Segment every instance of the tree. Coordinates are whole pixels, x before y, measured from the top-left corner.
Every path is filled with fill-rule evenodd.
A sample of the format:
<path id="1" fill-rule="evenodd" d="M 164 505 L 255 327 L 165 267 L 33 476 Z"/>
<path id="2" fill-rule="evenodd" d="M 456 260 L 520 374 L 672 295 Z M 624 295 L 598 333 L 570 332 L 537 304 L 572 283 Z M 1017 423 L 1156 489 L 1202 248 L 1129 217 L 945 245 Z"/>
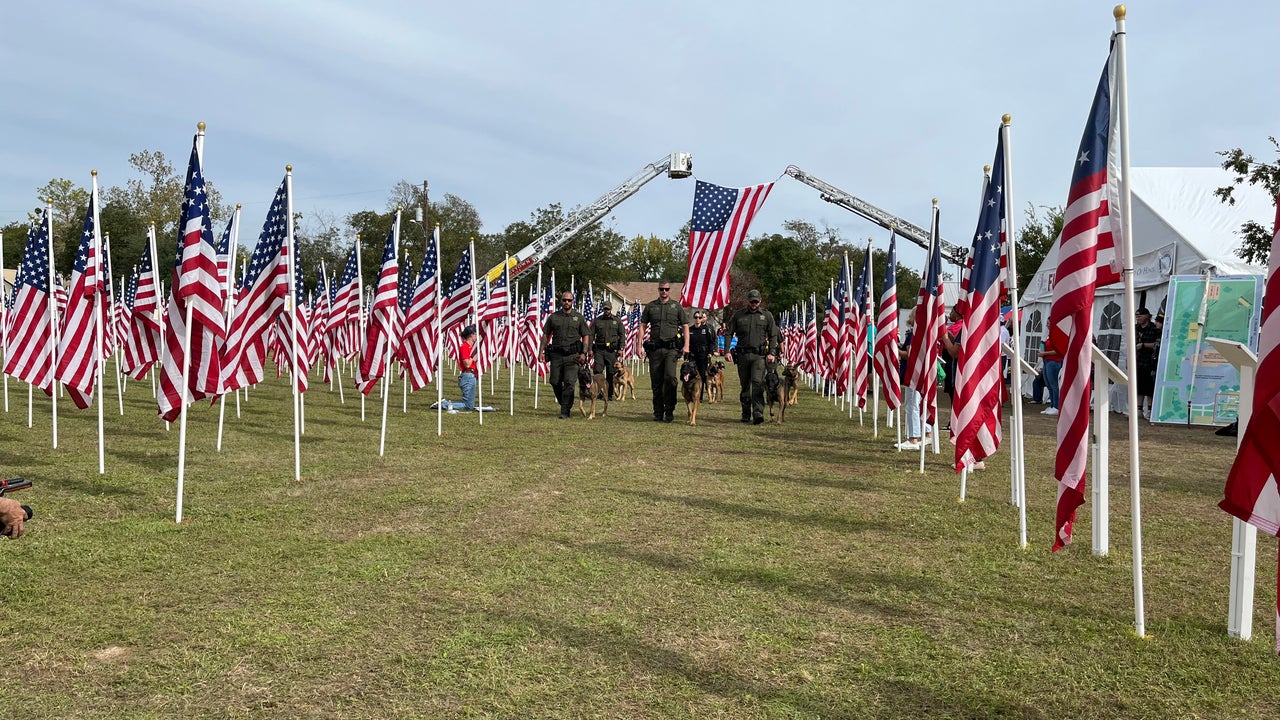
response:
<path id="1" fill-rule="evenodd" d="M 576 289 L 582 290 L 590 283 L 597 288 L 624 278 L 623 262 L 626 239 L 614 230 L 605 228 L 597 222 L 576 235 L 547 258 L 544 264 L 556 270 L 558 287 L 568 287 L 570 277 L 574 277 Z M 556 203 L 532 212 L 529 220 L 512 223 L 501 233 L 490 237 L 490 246 L 504 252 L 515 252 L 525 247 L 563 222 L 567 217 L 560 204 Z M 503 258 L 500 254 L 492 263 L 500 263 Z"/>
<path id="2" fill-rule="evenodd" d="M 626 242 L 622 252 L 622 267 L 624 278 L 629 281 L 655 281 L 665 278 L 684 275 L 687 261 L 682 257 L 685 253 L 680 251 L 684 244 L 674 239 L 664 239 L 654 235 L 638 235 Z"/>
<path id="3" fill-rule="evenodd" d="M 83 229 L 84 216 L 88 205 L 90 192 L 66 178 L 54 178 L 37 190 L 37 196 L 52 206 L 53 239 L 52 237 L 55 267 L 69 269 Z"/>
<path id="4" fill-rule="evenodd" d="M 1062 231 L 1064 218 L 1064 207 L 1035 206 L 1029 203 L 1025 211 L 1025 221 L 1019 229 L 1016 245 L 1016 262 L 1018 270 L 1018 290 L 1021 297 Z M 1042 210 L 1046 213 L 1042 218 L 1038 213 Z"/>
<path id="5" fill-rule="evenodd" d="M 1229 205 L 1235 205 L 1234 188 L 1243 184 L 1260 185 L 1273 200 L 1280 194 L 1280 161 L 1265 163 L 1256 159 L 1253 155 L 1244 153 L 1242 149 L 1236 148 L 1219 152 L 1225 159 L 1221 165 L 1224 169 L 1237 175 L 1232 184 L 1218 189 L 1214 193 L 1223 202 Z M 1239 231 L 1243 241 L 1235 253 L 1247 262 L 1267 266 L 1272 239 L 1271 218 L 1259 222 L 1252 220 L 1245 222 Z M 1280 144 L 1274 136 L 1267 138 L 1280 156 Z"/>

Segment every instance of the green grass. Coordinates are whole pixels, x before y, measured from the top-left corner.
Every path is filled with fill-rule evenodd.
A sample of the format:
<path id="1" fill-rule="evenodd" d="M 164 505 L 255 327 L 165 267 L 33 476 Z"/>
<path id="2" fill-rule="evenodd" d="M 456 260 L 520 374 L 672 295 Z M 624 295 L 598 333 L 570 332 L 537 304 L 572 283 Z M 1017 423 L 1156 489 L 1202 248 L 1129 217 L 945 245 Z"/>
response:
<path id="1" fill-rule="evenodd" d="M 10 384 L 10 412 L 0 419 L 7 471 L 37 482 L 19 498 L 37 510 L 26 537 L 0 546 L 0 718 L 1063 718 L 1276 718 L 1274 635 L 1276 544 L 1261 539 L 1253 642 L 1230 640 L 1225 632 L 1231 522 L 1216 506 L 1235 443 L 1206 431 L 1143 426 L 1143 498 L 1147 639 L 1134 636 L 1127 454 L 1122 417 L 1112 422 L 1112 554 L 1090 555 L 1090 505 L 1083 507 L 1074 546 L 1051 555 L 1053 431 L 1047 418 L 1028 413 L 1028 550 L 1019 550 L 1004 450 L 970 481 L 968 502 L 957 504 L 958 478 L 933 454 L 923 476 L 908 455 L 808 391 L 782 427 L 740 425 L 737 404 L 704 405 L 697 428 L 651 422 L 647 376 L 639 377 L 641 400 L 612 404 L 608 419 L 556 421 L 544 388 L 539 412 L 521 376 L 512 418 L 502 377 L 495 416 L 446 415 L 443 438 L 435 433 L 434 388 L 400 412 L 400 389 L 392 389 L 386 457 L 378 458 L 380 401 L 370 398 L 364 423 L 352 392 L 344 405 L 321 387 L 308 395 L 301 482 L 295 482 L 287 383 L 273 380 L 252 393 L 238 421 L 230 410 L 222 453 L 214 452 L 217 408 L 192 407 L 183 524 L 173 524 L 178 433 L 156 420 L 148 385 L 131 383 L 121 418 L 108 394 L 106 475 L 97 475 L 96 413 L 60 405 L 61 447 L 51 451 L 47 402 L 37 404 L 35 428 L 26 428 L 25 390 Z"/>

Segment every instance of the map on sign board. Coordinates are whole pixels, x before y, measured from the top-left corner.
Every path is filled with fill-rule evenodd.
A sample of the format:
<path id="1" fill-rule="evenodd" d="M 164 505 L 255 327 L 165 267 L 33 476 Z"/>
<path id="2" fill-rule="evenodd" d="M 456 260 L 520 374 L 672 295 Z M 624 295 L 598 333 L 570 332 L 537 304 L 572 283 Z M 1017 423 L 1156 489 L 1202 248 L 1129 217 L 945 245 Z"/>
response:
<path id="1" fill-rule="evenodd" d="M 1214 276 L 1209 278 L 1206 296 L 1206 276 L 1172 276 L 1170 280 L 1162 339 L 1159 353 L 1152 414 L 1152 422 L 1188 424 L 1201 425 L 1224 425 L 1237 420 L 1240 378 L 1237 369 L 1223 358 L 1204 338 L 1211 337 L 1237 341 L 1256 351 L 1261 308 L 1262 276 Z M 1198 326 L 1202 304 L 1204 308 L 1204 329 Z"/>

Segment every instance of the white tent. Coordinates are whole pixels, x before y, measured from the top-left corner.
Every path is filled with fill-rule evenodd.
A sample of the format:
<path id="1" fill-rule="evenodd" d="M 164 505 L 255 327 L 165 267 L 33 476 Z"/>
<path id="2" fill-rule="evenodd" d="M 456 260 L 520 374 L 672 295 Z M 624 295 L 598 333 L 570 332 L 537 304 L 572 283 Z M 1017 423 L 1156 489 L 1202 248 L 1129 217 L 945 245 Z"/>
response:
<path id="1" fill-rule="evenodd" d="M 1265 268 L 1249 265 L 1234 255 L 1240 241 L 1239 229 L 1247 220 L 1267 224 L 1276 216 L 1273 200 L 1258 186 L 1241 185 L 1234 191 L 1235 205 L 1224 204 L 1213 191 L 1233 183 L 1234 176 L 1221 168 L 1131 168 L 1133 247 L 1137 306 L 1149 308 L 1154 315 L 1163 311 L 1170 275 L 1202 275 L 1210 268 L 1214 275 L 1265 275 Z M 1057 263 L 1056 243 L 1036 272 L 1021 300 L 1023 355 L 1033 364 L 1041 347 L 1052 298 L 1052 282 Z M 1094 312 L 1094 330 L 1098 346 L 1119 366 L 1125 368 L 1123 285 L 1118 283 L 1097 291 Z M 1121 412 L 1127 405 L 1123 387 L 1112 386 L 1111 406 Z M 1030 394 L 1030 380 L 1024 385 L 1024 393 Z"/>

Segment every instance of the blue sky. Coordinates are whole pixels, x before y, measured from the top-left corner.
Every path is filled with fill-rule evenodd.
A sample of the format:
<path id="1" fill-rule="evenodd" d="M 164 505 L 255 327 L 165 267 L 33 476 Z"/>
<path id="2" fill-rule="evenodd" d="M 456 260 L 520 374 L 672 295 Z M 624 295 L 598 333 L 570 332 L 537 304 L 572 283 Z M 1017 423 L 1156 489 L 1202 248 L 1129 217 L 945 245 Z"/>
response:
<path id="1" fill-rule="evenodd" d="M 1018 206 L 1063 204 L 1071 165 L 1114 24 L 1111 2 L 664 2 L 425 3 L 392 1 L 220 2 L 6 3 L 0 14 L 7 40 L 0 48 L 6 110 L 0 117 L 0 224 L 21 218 L 36 204 L 35 189 L 56 176 L 87 186 L 94 167 L 108 186 L 129 180 L 128 155 L 143 148 L 162 151 L 178 166 L 185 160 L 197 120 L 208 124 L 204 170 L 228 200 L 245 204 L 247 228 L 259 226 L 286 164 L 293 164 L 296 210 L 341 215 L 383 205 L 395 182 L 430 180 L 433 199 L 452 192 L 475 205 L 490 233 L 552 202 L 585 206 L 669 151 L 692 152 L 696 177 L 722 185 L 745 186 L 778 178 L 789 163 L 910 221 L 927 226 L 930 199 L 939 198 L 943 236 L 960 242 L 975 226 L 983 165 L 991 161 L 1000 115 L 1012 114 L 1013 195 Z M 1275 55 L 1265 38 L 1280 26 L 1280 4 L 1257 1 L 1222 5 L 1179 1 L 1129 4 L 1128 37 L 1132 162 L 1136 166 L 1207 166 L 1219 163 L 1214 151 L 1239 146 L 1267 157 L 1280 113 Z M 886 240 L 884 231 L 820 199 L 816 191 L 784 176 L 758 216 L 752 233 L 778 230 L 789 218 L 831 224 L 852 240 Z M 624 234 L 673 235 L 691 214 L 693 182 L 654 179 L 611 214 L 610 225 Z M 902 250 L 902 262 L 922 266 L 923 251 Z"/>

